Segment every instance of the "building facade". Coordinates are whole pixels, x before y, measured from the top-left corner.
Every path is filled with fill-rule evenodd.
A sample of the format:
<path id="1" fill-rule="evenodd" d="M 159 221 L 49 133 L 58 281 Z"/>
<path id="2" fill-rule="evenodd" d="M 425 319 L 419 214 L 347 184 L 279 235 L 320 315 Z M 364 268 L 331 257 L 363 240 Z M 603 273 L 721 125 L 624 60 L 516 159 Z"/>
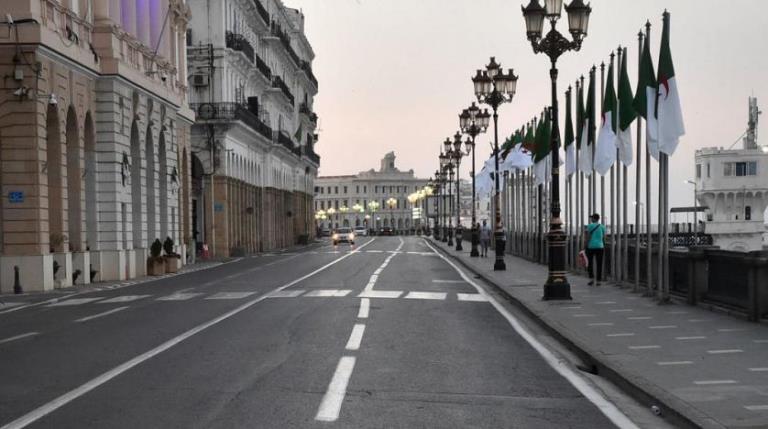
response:
<path id="1" fill-rule="evenodd" d="M 415 177 L 413 170 L 401 171 L 395 166 L 395 154 L 391 151 L 382 158 L 379 170 L 371 169 L 354 175 L 317 177 L 314 190 L 314 211 L 326 213 L 327 219 L 317 219 L 317 228 L 330 230 L 341 227 L 349 227 L 364 226 L 378 231 L 382 227 L 389 227 L 398 232 L 404 232 L 416 226 L 413 214 L 413 204 L 409 203 L 408 196 L 426 186 L 428 180 Z"/>
<path id="2" fill-rule="evenodd" d="M 311 65 L 315 54 L 304 33 L 304 16 L 300 11 L 286 7 L 280 0 L 188 0 L 193 11 L 201 11 L 192 16 L 187 48 L 189 64 L 191 106 L 198 116 L 192 130 L 192 235 L 199 251 L 205 246 L 214 257 L 284 248 L 315 236 L 312 218 L 312 191 L 320 160 L 314 151 L 317 117 L 313 111 L 313 99 L 319 90 Z"/>
<path id="3" fill-rule="evenodd" d="M 185 0 L 6 0 L 0 2 L 0 16 L 7 20 L 0 27 L 0 72 L 4 77 L 0 91 L 0 189 L 0 293 L 12 290 L 16 270 L 23 290 L 44 290 L 102 280 L 118 280 L 145 275 L 150 242 L 171 237 L 180 253 L 185 254 L 184 238 L 189 236 L 189 184 L 184 178 L 188 176 L 189 137 L 193 114 L 187 106 L 185 35 L 190 12 Z"/>

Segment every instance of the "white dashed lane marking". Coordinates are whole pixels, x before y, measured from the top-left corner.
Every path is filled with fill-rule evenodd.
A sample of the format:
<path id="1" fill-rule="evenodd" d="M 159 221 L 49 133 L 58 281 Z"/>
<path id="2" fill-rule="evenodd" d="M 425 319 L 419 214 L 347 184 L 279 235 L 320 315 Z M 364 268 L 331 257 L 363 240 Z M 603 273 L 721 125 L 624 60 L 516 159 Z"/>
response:
<path id="1" fill-rule="evenodd" d="M 18 335 L 0 340 L 0 344 L 8 343 L 17 340 L 29 337 L 38 335 L 40 333 L 38 332 L 29 332 L 27 333 Z"/>
<path id="2" fill-rule="evenodd" d="M 84 322 L 103 317 L 126 309 L 130 307 L 126 306 L 123 306 L 125 307 L 119 307 L 100 313 L 75 320 L 75 322 L 81 323 Z"/>
<path id="3" fill-rule="evenodd" d="M 157 297 L 157 301 L 184 301 L 203 295 L 202 293 L 176 293 L 174 294 L 158 298 Z"/>
<path id="4" fill-rule="evenodd" d="M 95 297 L 93 298 L 75 298 L 57 302 L 49 305 L 49 307 L 74 306 L 92 302 L 103 299 L 101 297 Z"/>
<path id="5" fill-rule="evenodd" d="M 149 297 L 152 295 L 127 295 L 125 296 L 120 296 L 104 300 L 99 302 L 100 304 L 109 303 L 121 303 L 130 302 Z"/>
<path id="6" fill-rule="evenodd" d="M 268 298 L 294 298 L 299 296 L 306 291 L 301 289 L 297 289 L 295 290 L 283 290 L 274 292 L 269 295 Z"/>
<path id="7" fill-rule="evenodd" d="M 255 294 L 255 292 L 221 292 L 205 299 L 207 300 L 229 300 L 242 299 Z"/>
<path id="8" fill-rule="evenodd" d="M 395 291 L 373 290 L 368 290 L 361 293 L 356 297 L 363 298 L 384 298 L 393 299 L 398 298 L 402 295 L 403 291 Z"/>
<path id="9" fill-rule="evenodd" d="M 690 365 L 694 363 L 691 361 L 664 361 L 662 362 L 657 362 L 657 365 L 664 366 L 669 366 L 686 365 Z"/>
<path id="10" fill-rule="evenodd" d="M 308 297 L 343 297 L 351 293 L 351 290 L 329 289 L 319 289 L 308 292 L 303 296 Z"/>
<path id="11" fill-rule="evenodd" d="M 414 299 L 435 300 L 445 300 L 448 293 L 438 292 L 410 292 L 404 297 L 407 299 Z"/>
<path id="12" fill-rule="evenodd" d="M 488 302 L 488 298 L 482 294 L 478 294 L 458 293 L 456 298 L 460 301 L 471 302 Z"/>
<path id="13" fill-rule="evenodd" d="M 694 384 L 699 385 L 716 385 L 730 384 L 734 384 L 738 383 L 734 380 L 701 380 L 699 381 L 694 381 Z"/>

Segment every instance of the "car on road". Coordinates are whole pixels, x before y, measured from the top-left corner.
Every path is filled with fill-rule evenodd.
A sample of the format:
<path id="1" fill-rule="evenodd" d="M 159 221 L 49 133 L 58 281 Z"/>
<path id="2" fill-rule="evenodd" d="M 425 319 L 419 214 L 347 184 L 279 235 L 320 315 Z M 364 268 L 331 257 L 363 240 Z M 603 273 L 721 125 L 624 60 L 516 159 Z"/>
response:
<path id="1" fill-rule="evenodd" d="M 349 228 L 344 227 L 336 230 L 332 236 L 332 241 L 334 246 L 338 245 L 341 242 L 346 242 L 354 245 L 354 241 L 355 235 L 353 231 Z"/>
<path id="2" fill-rule="evenodd" d="M 367 236 L 368 234 L 368 232 L 366 228 L 362 226 L 357 226 L 359 227 L 355 227 L 353 233 L 354 231 L 355 236 L 359 236 L 357 237 L 363 236 Z"/>
<path id="3" fill-rule="evenodd" d="M 324 237 L 330 237 L 331 235 L 330 229 L 326 228 L 321 231 L 321 236 Z"/>
<path id="4" fill-rule="evenodd" d="M 379 235 L 384 236 L 390 236 L 394 235 L 394 230 L 390 227 L 381 227 L 379 231 Z"/>

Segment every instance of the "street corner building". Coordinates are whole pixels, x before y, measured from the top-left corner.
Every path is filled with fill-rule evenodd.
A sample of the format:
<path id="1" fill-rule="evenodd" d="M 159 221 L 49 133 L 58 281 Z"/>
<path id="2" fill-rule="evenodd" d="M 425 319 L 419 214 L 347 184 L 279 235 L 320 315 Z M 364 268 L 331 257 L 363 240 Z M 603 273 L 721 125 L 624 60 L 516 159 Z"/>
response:
<path id="1" fill-rule="evenodd" d="M 318 219 L 316 228 L 330 230 L 342 227 L 358 227 L 363 226 L 377 231 L 384 227 L 390 228 L 397 233 L 405 233 L 413 228 L 418 220 L 414 218 L 414 206 L 408 202 L 408 195 L 425 187 L 429 180 L 415 177 L 413 170 L 401 171 L 395 165 L 396 155 L 390 151 L 381 160 L 379 171 L 372 169 L 352 175 L 318 177 L 314 188 L 315 202 L 315 212 L 327 213 L 326 219 Z"/>
<path id="2" fill-rule="evenodd" d="M 313 50 L 304 33 L 304 16 L 299 10 L 288 8 L 279 0 L 187 0 L 193 12 L 187 40 L 191 107 L 196 114 L 196 121 L 192 128 L 192 234 L 199 252 L 221 257 L 284 248 L 313 239 L 315 235 L 312 206 L 312 193 L 320 159 L 315 152 L 317 116 L 313 111 L 313 102 L 319 86 L 312 70 Z"/>
<path id="3" fill-rule="evenodd" d="M 188 109 L 185 40 L 190 11 L 184 0 L 2 0 L 0 8 L 0 64 L 0 152 L 2 197 L 0 201 L 0 293 L 12 291 L 16 275 L 24 290 L 47 290 L 95 281 L 121 280 L 146 275 L 149 244 L 171 237 L 181 261 L 185 261 L 190 228 L 190 134 L 194 113 Z"/>

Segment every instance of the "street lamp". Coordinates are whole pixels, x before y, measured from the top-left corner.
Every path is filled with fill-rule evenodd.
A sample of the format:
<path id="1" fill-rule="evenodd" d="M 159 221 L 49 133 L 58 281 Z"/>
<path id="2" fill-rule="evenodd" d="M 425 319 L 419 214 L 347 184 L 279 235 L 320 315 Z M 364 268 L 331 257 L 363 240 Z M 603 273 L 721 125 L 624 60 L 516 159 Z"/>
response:
<path id="1" fill-rule="evenodd" d="M 440 229 L 440 220 L 441 210 L 440 212 L 441 202 L 440 203 L 441 196 L 442 184 L 440 171 L 439 169 L 434 172 L 433 188 L 433 192 L 437 194 L 435 200 L 435 222 L 433 236 L 436 240 L 441 240 Z"/>
<path id="2" fill-rule="evenodd" d="M 698 186 L 696 182 L 692 180 L 684 180 L 684 183 L 690 184 L 694 186 L 694 229 L 695 235 L 697 238 L 699 234 L 698 223 L 698 205 L 697 198 L 698 190 Z"/>
<path id="3" fill-rule="evenodd" d="M 371 216 L 375 215 L 376 212 L 380 206 L 380 204 L 376 201 L 371 201 L 368 205 L 369 210 L 371 211 Z M 374 222 L 374 227 L 378 228 L 378 222 Z M 374 220 L 378 221 L 379 217 Z"/>
<path id="4" fill-rule="evenodd" d="M 549 274 L 544 289 L 543 300 L 571 299 L 570 286 L 566 277 L 566 237 L 562 228 L 559 191 L 559 128 L 557 90 L 557 73 L 556 62 L 560 55 L 571 50 L 578 51 L 581 47 L 582 41 L 586 37 L 591 9 L 589 5 L 585 5 L 582 0 L 574 0 L 565 7 L 569 20 L 569 31 L 573 39 L 571 42 L 555 29 L 557 22 L 561 15 L 563 0 L 544 0 L 544 8 L 539 4 L 538 0 L 531 0 L 528 6 L 522 8 L 528 39 L 531 43 L 534 53 L 544 53 L 550 58 L 551 64 L 550 72 L 552 93 L 552 128 L 550 145 L 552 162 L 551 175 L 551 220 L 547 241 L 549 256 Z M 542 33 L 545 18 L 550 20 L 551 29 L 542 40 Z"/>
<path id="5" fill-rule="evenodd" d="M 515 94 L 518 77 L 514 75 L 513 70 L 509 69 L 508 74 L 504 74 L 500 64 L 496 63 L 495 57 L 491 57 L 485 71 L 477 70 L 476 76 L 472 78 L 474 86 L 474 91 L 479 103 L 488 105 L 492 108 L 494 125 L 494 149 L 495 173 L 494 177 L 495 185 L 494 203 L 495 207 L 495 224 L 494 228 L 495 246 L 495 256 L 494 271 L 507 270 L 504 260 L 505 240 L 501 215 L 499 164 L 498 119 L 498 109 L 502 104 L 511 102 Z"/>
<path id="6" fill-rule="evenodd" d="M 463 231 L 460 215 L 461 215 L 460 183 L 460 173 L 459 171 L 461 160 L 464 156 L 469 155 L 469 149 L 467 149 L 466 155 L 462 150 L 461 132 L 457 132 L 454 136 L 452 153 L 456 171 L 456 203 L 457 207 L 456 214 L 456 219 L 457 223 L 456 228 L 456 251 L 462 251 L 463 249 L 462 245 Z M 450 144 L 450 140 L 446 138 L 446 143 Z"/>
<path id="7" fill-rule="evenodd" d="M 476 209 L 476 183 L 475 178 L 476 174 L 475 167 L 475 142 L 477 135 L 486 132 L 490 122 L 490 115 L 487 109 L 482 112 L 473 102 L 469 108 L 463 110 L 459 116 L 460 128 L 462 132 L 470 137 L 465 143 L 468 153 L 471 152 L 472 156 L 472 214 L 471 237 L 471 246 L 470 257 L 479 257 L 478 247 L 479 243 L 479 229 L 477 228 Z"/>
<path id="8" fill-rule="evenodd" d="M 446 221 L 447 229 L 447 246 L 453 246 L 453 226 L 452 222 L 453 208 L 453 195 L 451 191 L 453 185 L 453 181 L 455 162 L 452 146 L 450 139 L 446 139 L 443 144 L 444 144 L 445 152 L 442 156 L 444 179 L 447 175 L 447 183 L 446 181 L 448 198 L 447 223 Z"/>

